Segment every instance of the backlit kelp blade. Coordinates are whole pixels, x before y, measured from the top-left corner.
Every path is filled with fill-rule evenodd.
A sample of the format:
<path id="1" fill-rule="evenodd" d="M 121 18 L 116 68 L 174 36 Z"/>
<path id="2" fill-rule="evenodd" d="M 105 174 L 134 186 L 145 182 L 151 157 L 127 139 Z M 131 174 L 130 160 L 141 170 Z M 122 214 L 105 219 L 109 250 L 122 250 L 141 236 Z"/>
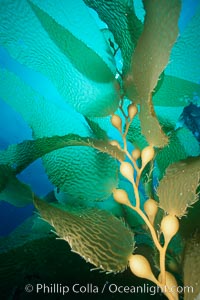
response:
<path id="1" fill-rule="evenodd" d="M 194 15 L 183 32 L 179 37 L 177 41 L 172 50 L 170 57 L 170 64 L 167 66 L 166 73 L 168 75 L 174 76 L 182 79 L 190 81 L 199 85 L 200 56 L 200 51 L 199 53 L 200 43 L 199 35 L 200 25 L 200 6 L 198 1 L 195 3 L 198 5 L 196 11 Z"/>
<path id="2" fill-rule="evenodd" d="M 142 133 L 146 138 L 149 144 L 159 147 L 162 147 L 168 143 L 168 139 L 161 128 L 155 114 L 152 102 L 152 94 L 157 84 L 159 77 L 167 65 L 169 58 L 171 49 L 178 36 L 178 22 L 180 11 L 180 1 L 178 0 L 170 1 L 164 0 L 160 1 L 144 1 L 144 6 L 146 13 L 144 27 L 143 31 L 139 39 L 135 50 L 133 54 L 131 68 L 130 72 L 127 75 L 124 82 L 127 96 L 133 101 L 140 104 L 140 117 Z"/>
<path id="3" fill-rule="evenodd" d="M 43 156 L 43 161 L 46 172 L 51 182 L 62 191 L 67 193 L 73 199 L 83 199 L 94 201 L 100 201 L 108 198 L 112 192 L 112 189 L 116 187 L 118 180 L 117 176 L 118 170 L 118 166 L 116 160 L 106 153 L 102 153 L 92 148 L 95 145 L 100 148 L 105 147 L 104 151 L 114 150 L 110 144 L 102 142 L 95 141 L 89 138 L 96 136 L 82 116 L 75 111 L 71 110 L 68 106 L 61 108 L 51 101 L 42 97 L 24 83 L 20 78 L 6 70 L 0 70 L 1 86 L 1 95 L 5 102 L 12 106 L 16 111 L 20 113 L 32 129 L 35 139 L 47 137 L 62 136 L 73 133 L 85 138 L 84 144 L 91 147 L 81 147 L 81 141 L 73 140 L 78 147 L 69 147 L 63 148 L 64 144 L 62 144 L 62 148 L 51 152 Z M 58 145 L 55 139 L 54 146 Z M 45 150 L 40 147 L 44 154 Z M 21 159 L 23 158 L 27 155 L 23 155 Z M 36 146 L 35 151 L 38 151 Z M 115 152 L 120 154 L 120 151 Z"/>
<path id="4" fill-rule="evenodd" d="M 170 165 L 167 169 L 165 175 L 161 181 L 157 190 L 157 194 L 159 198 L 159 206 L 166 212 L 171 215 L 176 215 L 174 216 L 180 217 L 184 216 L 187 212 L 187 208 L 198 200 L 198 196 L 196 195 L 196 191 L 199 184 L 200 170 L 200 157 L 195 157 L 193 158 L 188 158 L 185 160 L 180 161 Z"/>
<path id="5" fill-rule="evenodd" d="M 135 147 L 140 149 L 141 151 L 144 147 L 148 146 L 148 143 L 145 137 L 141 132 L 141 126 L 138 114 L 133 120 L 129 128 L 127 136 L 127 140 L 132 143 Z"/>
<path id="6" fill-rule="evenodd" d="M 110 118 L 109 117 L 103 118 L 89 118 L 85 117 L 86 120 L 89 126 L 92 130 L 95 136 L 99 139 L 106 141 L 108 141 L 109 138 L 108 137 L 107 132 L 111 126 Z"/>
<path id="7" fill-rule="evenodd" d="M 116 147 L 109 144 L 109 142 L 104 141 L 91 138 L 87 138 L 81 137 L 77 135 L 70 134 L 65 136 L 56 136 L 48 138 L 43 138 L 35 140 L 25 141 L 19 144 L 10 146 L 5 150 L 0 152 L 0 172 L 0 200 L 4 200 L 14 205 L 19 206 L 23 206 L 31 202 L 32 202 L 32 192 L 29 186 L 25 185 L 16 178 L 16 174 L 18 174 L 21 172 L 33 162 L 37 159 L 52 151 L 63 148 L 67 147 L 82 146 L 91 147 L 109 155 L 119 160 L 124 160 L 124 153 Z M 94 201 L 98 201 L 98 199 L 94 199 Z"/>
<path id="8" fill-rule="evenodd" d="M 33 0 L 28 2 L 47 33 L 49 34 L 49 36 L 58 47 L 70 60 L 76 69 L 77 69 L 86 77 L 94 81 L 101 82 L 113 80 L 113 76 L 115 72 L 114 62 L 111 55 L 109 58 L 109 48 L 106 49 L 105 41 L 103 39 L 100 32 L 96 29 L 96 36 L 91 36 L 90 40 L 85 31 L 83 36 L 81 36 L 80 27 L 78 28 L 69 23 L 77 23 L 77 15 L 79 12 L 81 18 L 84 14 L 88 19 L 87 9 L 81 1 L 77 1 L 76 5 L 72 2 L 66 6 L 64 1 L 56 5 L 56 7 L 52 0 L 50 3 Z M 81 6 L 82 10 L 77 12 L 77 3 Z M 94 38 L 100 46 L 99 48 L 95 45 Z M 80 57 L 80 53 L 85 57 L 84 61 Z M 90 34 L 91 28 L 86 28 Z M 90 44 L 84 44 L 86 39 Z M 97 38 L 101 38 L 100 42 Z M 104 45 L 105 49 L 102 49 Z M 95 46 L 95 52 L 93 49 Z"/>
<path id="9" fill-rule="evenodd" d="M 95 22 L 91 16 L 86 6 L 81 0 L 73 1 L 51 2 L 40 2 L 40 6 L 44 6 L 47 11 L 43 11 L 34 4 L 35 13 L 31 7 L 31 4 L 24 0 L 18 0 L 13 2 L 12 0 L 1 1 L 0 12 L 1 22 L 0 26 L 1 46 L 5 47 L 11 56 L 21 63 L 45 75 L 51 80 L 65 100 L 76 108 L 80 112 L 88 116 L 105 116 L 115 111 L 117 107 L 119 99 L 118 93 L 116 89 L 117 84 L 115 80 L 115 66 L 108 46 Z M 36 10 L 45 24 L 51 32 L 47 33 L 36 15 Z M 84 54 L 88 59 L 82 59 L 79 52 L 81 48 Z M 65 39 L 62 40 L 63 33 L 67 40 L 65 48 L 63 44 Z M 54 13 L 53 18 L 47 14 L 52 12 L 53 7 Z M 93 67 L 94 62 L 97 68 Z"/>
<path id="10" fill-rule="evenodd" d="M 163 79 L 162 83 L 159 89 L 153 96 L 153 102 L 155 106 L 179 107 L 183 107 L 187 105 L 190 101 L 192 101 L 195 95 L 200 97 L 200 85 L 196 83 L 173 76 L 165 75 Z"/>
<path id="11" fill-rule="evenodd" d="M 13 168 L 17 175 L 18 174 L 27 167 L 33 162 L 37 159 L 52 151 L 63 148 L 76 146 L 89 147 L 96 149 L 101 152 L 107 154 L 120 161 L 125 159 L 125 155 L 122 150 L 119 150 L 116 146 L 112 146 L 108 141 L 100 140 L 88 137 L 82 137 L 78 135 L 72 134 L 64 136 L 60 136 L 46 137 L 34 140 L 28 140 L 18 144 L 9 146 L 7 149 L 0 152 L 0 163 L 4 163 Z"/>
<path id="12" fill-rule="evenodd" d="M 61 239 L 63 239 L 69 243 L 73 251 L 79 254 L 87 261 L 95 265 L 97 268 L 102 269 L 107 272 L 114 272 L 114 273 L 123 271 L 128 266 L 128 257 L 132 254 L 134 247 L 133 233 L 127 228 L 123 222 L 106 211 L 95 208 L 67 207 L 58 206 L 57 207 L 35 198 L 34 203 L 36 207 L 39 211 L 43 219 L 55 228 L 56 232 Z"/>
<path id="13" fill-rule="evenodd" d="M 0 201 L 3 200 L 10 203 L 15 206 L 22 207 L 26 205 L 31 203 L 33 201 L 33 197 L 31 189 L 29 186 L 21 182 L 17 179 L 15 170 L 10 167 L 9 164 L 5 165 L 6 164 L 0 164 Z"/>
<path id="14" fill-rule="evenodd" d="M 195 157 L 200 155 L 200 146 L 197 140 L 189 129 L 185 128 L 179 128 L 179 129 L 171 133 L 169 140 L 169 145 L 165 146 L 163 149 L 159 150 L 156 156 L 156 162 L 158 167 L 159 173 L 159 179 L 161 179 L 164 175 L 166 168 L 171 164 L 187 158 L 187 157 L 191 157 L 193 156 Z M 190 141 L 190 143 L 187 142 Z"/>
<path id="15" fill-rule="evenodd" d="M 139 37 L 141 33 L 143 28 L 143 24 L 141 22 L 137 17 L 134 10 L 133 1 L 127 0 L 123 0 L 105 1 L 99 0 L 95 1 L 89 0 L 84 0 L 85 3 L 96 11 L 101 19 L 107 24 L 110 31 L 112 32 L 116 42 L 121 50 L 123 61 L 123 73 L 126 74 L 130 67 L 132 54 L 136 46 Z"/>

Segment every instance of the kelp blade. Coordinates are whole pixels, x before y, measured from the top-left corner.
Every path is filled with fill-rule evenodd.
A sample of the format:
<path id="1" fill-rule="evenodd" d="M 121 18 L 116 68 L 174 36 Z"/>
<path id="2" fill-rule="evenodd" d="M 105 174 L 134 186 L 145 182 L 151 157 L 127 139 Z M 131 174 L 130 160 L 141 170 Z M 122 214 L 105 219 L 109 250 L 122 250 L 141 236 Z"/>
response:
<path id="1" fill-rule="evenodd" d="M 109 146 L 108 142 L 103 144 L 97 140 L 95 144 L 91 138 L 96 135 L 87 124 L 82 116 L 65 104 L 62 109 L 52 101 L 43 97 L 28 86 L 18 77 L 14 74 L 6 70 L 0 70 L 1 86 L 1 94 L 5 102 L 22 115 L 25 120 L 32 129 L 35 139 L 56 136 L 64 136 L 71 133 L 80 135 L 81 137 L 86 138 L 83 144 L 91 146 L 87 148 L 82 146 L 78 141 L 79 147 L 67 147 L 63 148 L 64 144 L 58 149 L 45 154 L 43 150 L 43 163 L 47 174 L 51 182 L 63 192 L 67 192 L 70 197 L 74 199 L 79 198 L 94 201 L 101 201 L 109 197 L 113 189 L 117 184 L 117 173 L 118 167 L 116 161 L 111 156 L 106 153 L 102 153 L 92 148 L 92 146 L 100 148 L 105 152 L 114 149 Z M 17 161 L 22 158 L 18 154 Z M 95 182 L 99 183 L 98 187 Z"/>
<path id="2" fill-rule="evenodd" d="M 157 190 L 157 194 L 159 198 L 159 204 L 162 209 L 169 214 L 174 215 L 178 217 L 181 217 L 185 215 L 187 211 L 187 207 L 191 205 L 197 201 L 198 197 L 196 194 L 196 190 L 198 186 L 199 182 L 200 174 L 200 157 L 193 157 L 191 158 L 187 158 L 186 160 L 180 161 L 170 165 L 167 169 L 165 175 L 161 181 Z"/>
<path id="3" fill-rule="evenodd" d="M 180 1 L 178 0 L 169 1 L 165 0 L 153 1 L 143 1 L 146 12 L 145 22 L 144 25 L 144 29 L 139 39 L 134 53 L 133 53 L 131 69 L 124 80 L 124 84 L 127 96 L 134 102 L 139 103 L 141 107 L 140 114 L 141 126 L 142 132 L 146 138 L 149 144 L 159 147 L 163 147 L 168 143 L 168 139 L 162 130 L 160 125 L 156 117 L 152 101 L 152 94 L 156 86 L 160 76 L 166 66 L 167 65 L 171 49 L 178 35 L 178 22 L 180 10 Z"/>
<path id="4" fill-rule="evenodd" d="M 133 234 L 125 225 L 122 221 L 118 219 L 106 211 L 95 208 L 69 208 L 56 207 L 45 202 L 35 198 L 34 203 L 36 207 L 39 211 L 43 219 L 50 223 L 55 229 L 59 237 L 69 243 L 73 251 L 79 254 L 87 261 L 95 265 L 97 268 L 102 269 L 107 272 L 114 272 L 114 273 L 123 271 L 128 266 L 128 259 L 132 252 L 134 247 Z"/>

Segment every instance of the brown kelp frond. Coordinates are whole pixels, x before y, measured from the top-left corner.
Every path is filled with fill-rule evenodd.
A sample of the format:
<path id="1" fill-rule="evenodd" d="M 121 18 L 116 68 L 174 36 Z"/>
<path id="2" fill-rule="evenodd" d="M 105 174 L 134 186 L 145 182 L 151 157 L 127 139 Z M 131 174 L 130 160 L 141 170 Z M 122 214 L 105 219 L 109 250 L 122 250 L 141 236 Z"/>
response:
<path id="1" fill-rule="evenodd" d="M 135 85 L 139 98 L 137 102 L 141 103 L 146 100 L 147 101 L 146 97 L 151 93 L 152 93 L 157 84 L 160 75 L 168 62 L 171 49 L 178 36 L 178 20 L 180 12 L 180 1 L 178 0 L 169 1 L 165 0 L 158 0 L 154 1 L 144 1 L 144 5 L 146 12 L 144 27 L 144 29 L 140 37 L 135 51 L 132 58 L 132 67 L 128 77 L 129 81 L 131 75 L 132 82 L 131 83 Z M 129 95 L 129 89 L 126 89 L 130 99 L 133 98 L 131 94 Z"/>
<path id="2" fill-rule="evenodd" d="M 170 1 L 164 0 L 158 1 L 144 1 L 144 7 L 146 11 L 145 23 L 144 24 L 144 29 L 140 37 L 136 48 L 132 58 L 132 63 L 130 71 L 124 81 L 127 96 L 132 100 L 140 104 L 141 105 L 140 116 L 142 132 L 150 144 L 155 146 L 162 147 L 168 143 L 168 139 L 163 132 L 156 117 L 152 102 L 152 94 L 156 86 L 160 76 L 168 62 L 171 49 L 178 35 L 178 22 L 180 10 L 180 1 L 178 0 Z"/>
<path id="3" fill-rule="evenodd" d="M 36 198 L 35 197 L 34 203 L 43 218 L 52 225 L 53 225 L 59 237 L 63 239 L 69 243 L 72 249 L 86 260 L 93 264 L 98 268 L 100 268 L 108 272 L 122 272 L 127 266 L 128 262 L 128 258 L 133 251 L 134 246 L 133 233 L 125 226 L 123 222 L 106 211 L 94 208 L 86 208 L 58 207 L 48 204 Z"/>
<path id="4" fill-rule="evenodd" d="M 139 116 L 141 123 L 141 127 L 142 133 L 145 137 L 150 145 L 157 147 L 163 147 L 168 144 L 168 138 L 163 131 L 157 118 L 154 109 L 152 102 L 152 98 L 150 95 L 146 100 L 141 106 L 141 108 Z"/>
<path id="5" fill-rule="evenodd" d="M 187 208 L 198 200 L 198 198 L 196 195 L 196 190 L 198 186 L 199 182 L 200 174 L 200 157 L 193 157 L 173 164 L 168 167 L 165 175 L 161 181 L 157 190 L 157 194 L 159 197 L 160 207 L 164 210 L 171 215 L 174 215 L 178 217 L 181 217 L 185 215 L 187 211 Z"/>

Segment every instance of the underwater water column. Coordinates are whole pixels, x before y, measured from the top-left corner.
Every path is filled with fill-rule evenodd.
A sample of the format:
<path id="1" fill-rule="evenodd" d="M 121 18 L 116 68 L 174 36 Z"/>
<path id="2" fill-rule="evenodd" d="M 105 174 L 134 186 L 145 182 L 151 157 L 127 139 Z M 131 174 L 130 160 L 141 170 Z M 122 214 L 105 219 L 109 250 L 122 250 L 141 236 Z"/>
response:
<path id="1" fill-rule="evenodd" d="M 150 299 L 154 291 L 149 289 L 145 293 L 125 292 L 124 287 L 138 286 L 153 287 L 152 283 L 142 280 L 147 278 L 161 287 L 165 284 L 198 284 L 198 272 L 199 260 L 192 260 L 191 251 L 198 257 L 198 234 L 188 237 L 181 231 L 182 223 L 191 218 L 189 206 L 198 212 L 198 185 L 200 148 L 198 137 L 198 114 L 200 90 L 199 81 L 199 1 L 155 1 L 100 1 L 80 0 L 72 1 L 2 0 L 0 7 L 0 47 L 2 54 L 0 60 L 0 96 L 2 100 L 1 125 L 7 128 L 1 132 L 0 175 L 1 200 L 5 200 L 17 206 L 26 206 L 9 212 L 12 206 L 0 202 L 2 231 L 5 235 L 16 227 L 8 236 L 0 240 L 0 260 L 2 271 L 0 277 L 0 288 L 7 297 L 27 297 L 27 291 L 23 289 L 28 283 L 35 289 L 35 281 L 43 280 L 48 284 L 56 280 L 63 283 L 64 278 L 74 296 L 72 287 L 78 279 L 84 287 L 89 282 L 94 283 L 98 298 L 105 284 L 106 296 L 118 299 L 123 296 L 136 299 Z M 174 221 L 171 236 L 166 229 L 166 213 Z M 118 273 L 114 275 L 89 272 L 92 265 L 108 273 Z M 73 257 L 67 244 L 88 262 L 86 266 L 77 256 Z M 167 294 L 168 299 L 183 299 L 183 294 Z M 113 292 L 115 279 L 122 292 Z M 153 296 L 158 299 L 165 298 L 158 291 Z M 105 28 L 100 31 L 99 20 L 104 22 Z M 190 264 L 195 271 L 190 278 L 185 274 L 191 273 Z M 191 299 L 191 292 L 185 292 L 185 299 Z M 195 289 L 193 300 L 197 298 L 200 290 Z M 12 212 L 12 220 L 7 220 Z M 196 225 L 196 216 L 192 219 Z M 13 226 L 7 227 L 8 221 Z"/>

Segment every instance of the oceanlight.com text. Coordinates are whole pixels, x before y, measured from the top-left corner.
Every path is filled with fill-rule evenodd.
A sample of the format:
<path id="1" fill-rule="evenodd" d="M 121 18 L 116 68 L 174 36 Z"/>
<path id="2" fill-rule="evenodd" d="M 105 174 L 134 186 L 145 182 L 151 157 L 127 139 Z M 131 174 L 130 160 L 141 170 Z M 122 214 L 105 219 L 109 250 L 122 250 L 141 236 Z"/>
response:
<path id="1" fill-rule="evenodd" d="M 165 285 L 162 289 L 157 286 L 153 286 L 148 284 L 144 284 L 139 286 L 126 286 L 118 285 L 114 283 L 105 282 L 104 286 L 97 286 L 92 283 L 88 283 L 84 285 L 77 283 L 75 283 L 72 285 L 56 283 L 46 284 L 42 283 L 38 283 L 34 286 L 31 284 L 27 284 L 25 287 L 25 292 L 30 293 L 34 292 L 37 294 L 55 294 L 66 295 L 70 293 L 79 294 L 97 294 L 102 293 L 100 294 L 106 293 L 117 294 L 115 293 L 124 294 L 148 294 L 152 296 L 158 293 L 166 292 L 167 291 L 171 293 L 178 292 L 176 293 L 183 294 L 186 292 L 191 294 L 194 292 L 194 288 L 191 286 L 172 286 L 169 290 Z"/>

